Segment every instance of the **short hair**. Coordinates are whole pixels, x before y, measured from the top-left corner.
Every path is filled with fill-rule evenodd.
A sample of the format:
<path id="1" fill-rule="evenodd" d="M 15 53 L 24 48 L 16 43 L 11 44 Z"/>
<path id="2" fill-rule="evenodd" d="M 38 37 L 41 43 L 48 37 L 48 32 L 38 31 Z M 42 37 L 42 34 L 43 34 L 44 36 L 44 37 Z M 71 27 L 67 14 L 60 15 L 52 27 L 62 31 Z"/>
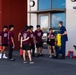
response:
<path id="1" fill-rule="evenodd" d="M 59 21 L 59 24 L 63 25 L 63 21 Z"/>
<path id="2" fill-rule="evenodd" d="M 31 26 L 30 24 L 29 29 L 33 28 L 32 24 Z"/>
<path id="3" fill-rule="evenodd" d="M 37 28 L 41 26 L 39 25 L 36 26 Z"/>
<path id="4" fill-rule="evenodd" d="M 4 25 L 3 28 L 4 30 L 4 28 L 8 28 L 8 26 Z"/>
<path id="5" fill-rule="evenodd" d="M 9 29 L 13 28 L 15 26 L 11 24 L 10 26 L 9 24 Z"/>
<path id="6" fill-rule="evenodd" d="M 24 29 L 26 31 L 30 28 L 27 26 L 25 26 Z"/>
<path id="7" fill-rule="evenodd" d="M 51 30 L 53 30 L 53 28 L 49 28 L 49 32 Z"/>

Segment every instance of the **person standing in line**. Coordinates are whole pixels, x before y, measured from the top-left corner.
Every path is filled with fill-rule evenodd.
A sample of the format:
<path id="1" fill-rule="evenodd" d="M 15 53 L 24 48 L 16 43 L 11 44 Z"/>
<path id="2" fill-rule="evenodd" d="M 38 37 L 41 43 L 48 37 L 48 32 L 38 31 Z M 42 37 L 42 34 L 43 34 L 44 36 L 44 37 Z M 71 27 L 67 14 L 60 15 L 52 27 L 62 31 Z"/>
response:
<path id="1" fill-rule="evenodd" d="M 18 42 L 20 42 L 21 38 L 21 34 L 25 31 L 23 30 L 19 32 L 18 37 Z"/>
<path id="2" fill-rule="evenodd" d="M 66 47 L 66 41 L 68 41 L 67 33 L 66 29 L 63 25 L 63 22 L 61 21 L 59 21 L 58 25 L 60 28 L 61 40 L 61 48 L 57 47 L 57 53 L 56 58 L 58 58 L 59 52 L 61 49 L 61 55 L 62 53 L 61 59 L 65 59 L 65 55 Z M 59 51 L 59 49 L 60 49 L 60 50 Z"/>
<path id="3" fill-rule="evenodd" d="M 21 36 L 21 40 L 20 47 L 22 48 L 23 52 L 23 63 L 27 63 L 27 60 L 25 56 L 26 56 L 26 53 L 28 53 L 29 60 L 30 62 L 28 63 L 33 64 L 34 62 L 32 60 L 30 47 L 30 33 L 28 31 L 28 26 L 25 26 L 25 30 Z"/>
<path id="4" fill-rule="evenodd" d="M 20 47 L 21 35 L 23 34 L 24 30 L 25 29 L 21 30 L 18 34 L 18 39 L 19 45 Z M 20 55 L 23 59 L 23 54 L 22 56 L 23 52 L 22 48 L 20 48 L 20 49 Z"/>
<path id="5" fill-rule="evenodd" d="M 9 49 L 8 56 L 9 60 L 14 61 L 15 60 L 12 55 L 13 51 L 15 47 L 14 35 L 13 31 L 14 29 L 14 25 L 9 25 L 9 29 L 8 36 L 8 41 Z"/>
<path id="6" fill-rule="evenodd" d="M 0 44 L 2 47 L 2 49 L 0 55 L 0 60 L 2 58 L 7 59 L 8 57 L 6 55 L 6 49 L 8 45 L 8 26 L 5 25 L 3 28 L 3 30 L 0 34 Z"/>
<path id="7" fill-rule="evenodd" d="M 49 52 L 50 56 L 48 57 L 52 57 L 52 49 L 54 53 L 54 56 L 56 56 L 55 43 L 55 35 L 52 28 L 51 29 L 50 27 L 49 32 L 47 35 L 49 48 Z"/>
<path id="8" fill-rule="evenodd" d="M 40 25 L 37 25 L 37 30 L 35 32 L 35 38 L 37 51 L 37 57 L 42 56 L 43 56 L 42 52 L 43 42 L 42 38 L 43 34 L 43 32 L 40 27 Z"/>
<path id="9" fill-rule="evenodd" d="M 33 26 L 29 26 L 30 32 L 30 42 L 31 46 L 30 47 L 32 51 L 32 56 L 35 57 L 35 43 L 34 45 L 35 41 L 35 36 L 33 30 Z"/>

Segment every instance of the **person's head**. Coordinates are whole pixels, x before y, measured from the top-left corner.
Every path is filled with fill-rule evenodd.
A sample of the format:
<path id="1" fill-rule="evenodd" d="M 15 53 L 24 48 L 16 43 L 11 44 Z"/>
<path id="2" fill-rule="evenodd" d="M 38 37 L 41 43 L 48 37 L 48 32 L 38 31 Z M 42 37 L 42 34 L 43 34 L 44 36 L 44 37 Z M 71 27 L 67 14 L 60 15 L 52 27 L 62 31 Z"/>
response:
<path id="1" fill-rule="evenodd" d="M 50 28 L 49 31 L 51 34 L 53 32 L 53 28 Z"/>
<path id="2" fill-rule="evenodd" d="M 40 25 L 35 26 L 37 27 L 37 30 L 40 30 Z"/>
<path id="3" fill-rule="evenodd" d="M 30 31 L 33 31 L 33 26 L 31 24 L 29 27 Z"/>
<path id="4" fill-rule="evenodd" d="M 27 27 L 26 25 L 24 28 L 25 31 L 28 31 L 29 29 L 28 25 Z"/>
<path id="5" fill-rule="evenodd" d="M 3 27 L 3 31 L 7 31 L 8 30 L 8 26 L 4 25 Z"/>
<path id="6" fill-rule="evenodd" d="M 14 25 L 9 25 L 9 30 L 13 31 L 14 29 Z"/>
<path id="7" fill-rule="evenodd" d="M 61 21 L 59 21 L 58 25 L 60 28 L 63 24 L 63 22 Z"/>

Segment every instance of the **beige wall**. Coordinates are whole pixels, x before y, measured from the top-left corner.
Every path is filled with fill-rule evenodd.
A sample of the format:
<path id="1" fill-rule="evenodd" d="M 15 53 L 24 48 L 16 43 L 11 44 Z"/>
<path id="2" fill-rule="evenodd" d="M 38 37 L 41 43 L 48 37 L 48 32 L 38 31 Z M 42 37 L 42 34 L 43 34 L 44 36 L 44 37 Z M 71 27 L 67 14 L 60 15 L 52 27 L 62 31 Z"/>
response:
<path id="1" fill-rule="evenodd" d="M 30 14 L 29 12 L 28 17 L 28 25 L 30 25 L 30 24 L 34 26 L 34 31 L 36 29 L 37 21 L 37 14 Z M 33 0 L 35 1 L 35 5 L 36 6 L 32 7 L 29 6 L 30 0 L 28 0 L 28 4 L 27 2 L 28 6 L 28 12 L 31 11 L 36 11 L 37 9 L 37 0 Z"/>
<path id="2" fill-rule="evenodd" d="M 73 50 L 74 52 L 75 57 L 76 56 L 76 52 L 74 48 L 73 47 L 74 44 L 76 44 L 76 9 L 73 9 L 73 6 L 76 6 L 76 2 L 72 2 L 71 0 L 66 0 L 66 26 L 69 40 L 67 43 L 67 47 L 66 51 L 67 49 L 66 54 L 68 53 L 68 50 Z"/>

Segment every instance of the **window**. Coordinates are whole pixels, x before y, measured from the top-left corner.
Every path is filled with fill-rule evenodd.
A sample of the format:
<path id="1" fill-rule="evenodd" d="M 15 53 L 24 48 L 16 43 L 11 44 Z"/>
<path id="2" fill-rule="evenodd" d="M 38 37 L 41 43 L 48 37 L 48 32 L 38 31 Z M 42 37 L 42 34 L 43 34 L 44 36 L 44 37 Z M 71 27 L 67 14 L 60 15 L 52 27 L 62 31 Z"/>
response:
<path id="1" fill-rule="evenodd" d="M 52 0 L 52 9 L 58 9 L 56 8 L 60 9 L 58 8 L 63 9 L 65 8 L 65 0 Z"/>
<path id="2" fill-rule="evenodd" d="M 48 16 L 41 16 L 40 19 L 41 22 L 40 23 L 41 27 L 43 31 L 47 31 L 48 29 Z"/>
<path id="3" fill-rule="evenodd" d="M 59 21 L 63 21 L 63 25 L 65 26 L 66 22 L 65 23 L 66 19 L 65 21 L 66 17 L 65 19 L 65 13 L 55 13 L 53 14 L 52 15 L 52 28 L 55 30 L 59 30 L 58 23 Z"/>
<path id="4" fill-rule="evenodd" d="M 38 8 L 40 10 L 47 10 L 51 9 L 51 0 L 38 0 L 38 5 L 39 3 Z"/>

